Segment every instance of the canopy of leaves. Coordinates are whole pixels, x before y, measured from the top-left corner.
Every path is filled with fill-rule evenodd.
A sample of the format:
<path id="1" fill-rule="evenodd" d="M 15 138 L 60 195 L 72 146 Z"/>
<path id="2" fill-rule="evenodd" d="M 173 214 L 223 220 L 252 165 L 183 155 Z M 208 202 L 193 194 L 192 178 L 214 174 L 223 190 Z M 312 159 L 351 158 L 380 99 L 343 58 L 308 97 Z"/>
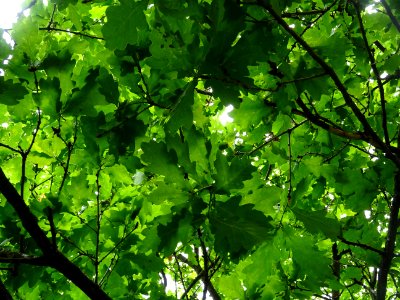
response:
<path id="1" fill-rule="evenodd" d="M 105 0 L 53 0 L 46 4 L 39 0 L 30 2 L 28 16 L 21 15 L 14 27 L 0 32 L 11 37 L 13 44 L 0 40 L 0 299 L 280 299 L 392 299 L 400 297 L 400 274 L 398 237 L 400 197 L 400 100 L 400 4 L 394 0 L 284 0 L 187 0 Z"/>

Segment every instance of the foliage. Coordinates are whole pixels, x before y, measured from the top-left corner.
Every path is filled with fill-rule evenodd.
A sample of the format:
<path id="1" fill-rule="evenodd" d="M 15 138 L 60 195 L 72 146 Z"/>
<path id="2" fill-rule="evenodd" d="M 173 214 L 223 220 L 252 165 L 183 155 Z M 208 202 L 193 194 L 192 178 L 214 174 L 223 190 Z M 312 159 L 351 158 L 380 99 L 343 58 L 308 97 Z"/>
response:
<path id="1" fill-rule="evenodd" d="M 144 299 L 204 298 L 223 299 L 394 299 L 400 295 L 397 233 L 400 201 L 399 83 L 400 75 L 400 5 L 394 0 L 235 1 L 231 0 L 173 1 L 147 0 L 65 1 L 53 0 L 47 5 L 35 0 L 31 3 L 29 17 L 21 16 L 14 28 L 0 32 L 12 36 L 14 46 L 0 39 L 0 190 L 1 194 L 0 233 L 1 299 Z M 233 120 L 224 124 L 222 118 L 229 106 Z"/>

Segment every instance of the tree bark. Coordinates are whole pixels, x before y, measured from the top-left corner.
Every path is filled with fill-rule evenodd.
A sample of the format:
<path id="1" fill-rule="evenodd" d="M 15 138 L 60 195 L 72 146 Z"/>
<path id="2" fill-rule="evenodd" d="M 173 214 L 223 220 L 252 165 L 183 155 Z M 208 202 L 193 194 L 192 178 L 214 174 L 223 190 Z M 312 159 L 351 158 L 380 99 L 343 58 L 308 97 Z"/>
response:
<path id="1" fill-rule="evenodd" d="M 6 177 L 2 169 L 0 167 L 0 191 L 4 196 L 9 204 L 11 204 L 18 215 L 24 227 L 34 240 L 43 253 L 49 260 L 49 266 L 55 269 L 61 273 L 83 291 L 86 295 L 92 299 L 111 299 L 99 286 L 92 281 L 75 265 L 65 257 L 62 253 L 57 250 L 47 237 L 45 233 L 38 224 L 38 220 L 26 204 L 15 188 Z"/>
<path id="2" fill-rule="evenodd" d="M 378 300 L 384 300 L 386 295 L 388 277 L 391 265 L 394 255 L 396 240 L 397 230 L 399 226 L 399 221 L 398 217 L 400 205 L 400 171 L 397 171 L 395 178 L 394 191 L 394 195 L 391 204 L 390 210 L 390 214 L 387 237 L 386 238 L 385 246 L 383 255 L 381 256 L 381 260 L 379 268 L 377 285 L 376 298 Z"/>

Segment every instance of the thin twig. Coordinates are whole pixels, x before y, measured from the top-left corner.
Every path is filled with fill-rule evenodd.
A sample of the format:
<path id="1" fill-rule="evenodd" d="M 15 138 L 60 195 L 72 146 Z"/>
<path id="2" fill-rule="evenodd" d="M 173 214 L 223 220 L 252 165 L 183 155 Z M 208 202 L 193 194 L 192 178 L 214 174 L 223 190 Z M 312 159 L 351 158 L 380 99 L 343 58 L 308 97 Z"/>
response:
<path id="1" fill-rule="evenodd" d="M 291 205 L 292 200 L 291 196 L 292 198 L 292 159 L 291 140 L 291 134 L 292 130 L 288 131 L 288 143 L 289 161 L 289 184 L 287 200 L 287 204 L 290 205 Z"/>
<path id="2" fill-rule="evenodd" d="M 137 222 L 131 231 L 129 232 L 117 242 L 115 246 L 104 255 L 99 261 L 99 263 L 102 263 L 104 259 L 105 259 L 119 247 L 133 232 L 135 230 L 138 228 L 139 223 Z"/>
<path id="3" fill-rule="evenodd" d="M 63 138 L 62 138 L 61 134 L 57 134 L 58 137 L 63 141 L 67 148 L 67 158 L 65 166 L 63 166 L 64 171 L 62 180 L 58 191 L 59 196 L 63 188 L 69 172 L 69 168 L 72 152 L 76 143 L 77 139 L 78 123 L 77 119 L 75 119 L 74 135 L 73 140 L 72 142 L 67 141 Z"/>
<path id="4" fill-rule="evenodd" d="M 102 287 L 113 271 L 119 260 L 119 258 L 117 254 L 114 254 L 114 257 L 112 258 L 110 263 L 105 273 L 99 283 L 99 286 Z"/>
<path id="5" fill-rule="evenodd" d="M 203 300 L 206 298 L 209 282 L 209 258 L 206 246 L 202 238 L 202 233 L 200 228 L 198 228 L 197 232 L 201 247 L 203 256 L 203 261 L 204 277 L 203 284 L 204 282 L 203 296 Z"/>
<path id="6" fill-rule="evenodd" d="M 99 269 L 98 271 L 99 265 L 99 251 L 100 239 L 101 221 L 101 217 L 100 196 L 100 192 L 101 186 L 99 181 L 100 173 L 102 169 L 101 165 L 96 173 L 96 189 L 97 187 L 96 194 L 96 205 L 97 209 L 96 226 L 96 236 L 95 257 L 94 265 L 95 269 L 95 280 L 94 278 L 95 283 L 98 283 Z"/>
<path id="7" fill-rule="evenodd" d="M 21 154 L 21 150 L 17 149 L 14 148 L 8 145 L 1 143 L 0 142 L 0 146 L 10 150 L 17 153 Z"/>
<path id="8" fill-rule="evenodd" d="M 248 152 L 239 152 L 239 154 L 251 155 L 255 153 L 257 151 L 266 146 L 272 142 L 277 140 L 280 136 L 287 134 L 288 132 L 293 130 L 307 122 L 309 120 L 303 120 L 303 121 L 295 125 L 291 128 L 287 130 L 286 130 L 281 133 L 277 135 L 272 137 L 261 144 Z"/>
<path id="9" fill-rule="evenodd" d="M 282 18 L 298 18 L 302 16 L 308 16 L 313 15 L 326 13 L 329 9 L 330 8 L 327 8 L 323 9 L 319 9 L 307 11 L 303 11 L 289 12 L 282 13 Z"/>
<path id="10" fill-rule="evenodd" d="M 354 5 L 361 33 L 364 43 L 370 62 L 371 67 L 376 78 L 380 96 L 382 113 L 382 127 L 384 134 L 386 144 L 389 145 L 390 141 L 387 124 L 386 102 L 385 98 L 385 94 L 381 78 L 380 79 L 380 74 L 377 68 L 375 58 L 369 45 L 362 19 L 359 7 L 359 4 L 358 0 Z"/>
<path id="11" fill-rule="evenodd" d="M 400 160 L 392 151 L 393 149 L 384 143 L 379 137 L 368 122 L 365 116 L 358 107 L 335 71 L 325 60 L 320 57 L 308 43 L 291 28 L 273 8 L 269 2 L 265 0 L 258 0 L 258 4 L 267 10 L 278 23 L 282 27 L 302 46 L 315 62 L 319 64 L 331 78 L 342 95 L 346 104 L 352 111 L 361 124 L 364 130 L 363 135 L 363 139 L 373 145 L 380 149 L 398 166 L 400 166 Z"/>
<path id="12" fill-rule="evenodd" d="M 103 37 L 99 37 L 91 35 L 76 31 L 73 31 L 65 29 L 50 27 L 51 28 L 45 27 L 40 27 L 39 30 L 53 31 L 62 32 L 63 32 L 76 35 L 93 39 L 101 40 L 105 40 L 104 39 Z"/>
<path id="13" fill-rule="evenodd" d="M 22 171 L 21 178 L 21 185 L 20 194 L 22 199 L 24 199 L 24 190 L 26 179 L 26 164 L 27 158 L 32 148 L 40 128 L 41 122 L 41 112 L 39 107 L 38 106 L 37 111 L 38 119 L 36 127 L 33 133 L 31 142 L 27 149 L 28 150 L 23 151 L 21 147 L 20 148 L 19 146 L 22 159 L 21 168 L 21 173 Z"/>
<path id="14" fill-rule="evenodd" d="M 68 243 L 75 248 L 80 256 L 83 256 L 89 258 L 92 262 L 94 261 L 93 256 L 86 252 L 82 249 L 71 239 L 65 235 L 60 231 L 58 231 L 58 233 L 61 237 L 63 239 Z"/>
<path id="15" fill-rule="evenodd" d="M 388 15 L 392 22 L 395 26 L 398 31 L 400 32 L 400 23 L 397 19 L 393 14 L 391 9 L 386 1 L 387 0 L 380 0 L 381 3 L 385 9 Z"/>
<path id="16" fill-rule="evenodd" d="M 383 254 L 384 256 L 384 251 L 377 249 L 369 245 L 358 242 L 353 242 L 349 241 L 342 237 L 339 237 L 339 240 L 343 242 L 343 243 L 348 245 L 353 246 L 359 247 L 364 249 L 367 250 L 374 252 L 382 256 Z"/>
<path id="17" fill-rule="evenodd" d="M 184 294 L 183 295 L 186 295 L 186 299 L 189 300 L 188 294 L 187 291 L 185 284 L 184 277 L 183 279 L 183 274 L 180 266 L 179 259 L 178 261 L 176 253 L 172 254 L 174 255 L 175 261 L 177 265 L 178 272 L 182 286 L 184 290 Z M 182 300 L 184 298 L 182 295 Z"/>

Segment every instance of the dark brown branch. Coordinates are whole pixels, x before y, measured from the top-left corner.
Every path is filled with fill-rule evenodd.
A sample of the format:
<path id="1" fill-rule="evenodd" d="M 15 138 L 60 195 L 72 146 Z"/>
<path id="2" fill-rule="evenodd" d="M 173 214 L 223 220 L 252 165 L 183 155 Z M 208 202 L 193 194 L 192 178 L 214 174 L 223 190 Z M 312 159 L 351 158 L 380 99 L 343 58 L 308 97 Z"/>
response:
<path id="1" fill-rule="evenodd" d="M 364 43 L 369 59 L 371 67 L 376 78 L 380 96 L 382 113 L 382 127 L 384 134 L 386 144 L 388 145 L 390 144 L 390 140 L 387 125 L 387 120 L 386 105 L 385 94 L 381 78 L 378 70 L 376 64 L 375 58 L 369 45 L 369 44 L 359 8 L 359 2 L 353 4 L 354 5 L 361 33 Z"/>
<path id="2" fill-rule="evenodd" d="M 78 125 L 77 119 L 76 118 L 75 123 L 74 134 L 72 142 L 67 141 L 62 137 L 60 133 L 56 135 L 59 138 L 63 141 L 67 148 L 67 160 L 65 166 L 63 166 L 64 171 L 61 183 L 58 192 L 59 196 L 63 188 L 69 172 L 69 168 L 72 152 L 76 143 L 77 139 L 77 135 Z"/>
<path id="3" fill-rule="evenodd" d="M 99 37 L 87 34 L 81 32 L 68 30 L 59 28 L 49 27 L 40 27 L 39 30 L 52 31 L 63 32 L 76 35 L 83 37 L 92 38 L 90 39 L 104 40 L 104 38 L 103 37 Z"/>
<path id="4" fill-rule="evenodd" d="M 8 145 L 1 143 L 0 142 L 0 146 L 10 150 L 17 153 L 21 154 L 21 150 L 17 149 L 14 148 Z"/>
<path id="5" fill-rule="evenodd" d="M 210 281 L 209 278 L 209 256 L 207 250 L 207 248 L 202 238 L 202 233 L 200 227 L 197 231 L 197 232 L 201 247 L 203 256 L 203 264 L 204 274 L 203 281 L 204 285 L 203 294 L 203 299 L 205 299 Z"/>
<path id="6" fill-rule="evenodd" d="M 57 5 L 55 4 L 54 3 L 52 13 L 48 24 L 47 27 L 47 29 L 50 29 L 52 26 L 53 25 L 55 12 L 57 8 Z"/>
<path id="7" fill-rule="evenodd" d="M 335 241 L 332 245 L 332 269 L 333 275 L 337 278 L 338 282 L 340 279 L 340 273 L 341 265 L 340 261 L 341 257 L 339 253 L 337 244 Z M 340 298 L 340 290 L 333 290 L 332 293 L 332 300 L 339 300 Z"/>
<path id="8" fill-rule="evenodd" d="M 36 126 L 36 127 L 33 133 L 31 142 L 27 150 L 23 151 L 21 147 L 19 147 L 21 151 L 20 151 L 22 159 L 22 167 L 21 165 L 22 170 L 21 181 L 21 185 L 20 194 L 22 199 L 24 199 L 24 190 L 26 179 L 26 161 L 35 141 L 37 135 L 39 131 L 41 123 L 41 112 L 39 107 L 37 108 L 38 120 Z"/>
<path id="9" fill-rule="evenodd" d="M 137 222 L 132 230 L 125 235 L 124 237 L 119 240 L 113 248 L 99 260 L 99 264 L 100 263 L 105 259 L 119 247 L 123 241 L 125 241 L 133 232 L 134 231 L 138 228 L 139 224 L 138 222 Z"/>
<path id="10" fill-rule="evenodd" d="M 189 300 L 188 294 L 188 290 L 186 288 L 184 279 L 182 271 L 180 266 L 179 259 L 178 261 L 176 253 L 172 254 L 174 255 L 175 261 L 177 266 L 178 272 L 182 286 L 184 290 L 184 293 L 182 297 L 180 298 L 184 299 L 184 295 L 185 296 L 187 300 Z"/>
<path id="11" fill-rule="evenodd" d="M 391 9 L 386 1 L 387 0 L 380 0 L 381 4 L 382 4 L 386 11 L 386 12 L 394 25 L 395 25 L 396 29 L 400 32 L 400 23 L 397 19 L 393 14 Z"/>
<path id="12" fill-rule="evenodd" d="M 119 256 L 116 254 L 115 253 L 113 257 L 110 262 L 110 263 L 107 268 L 106 271 L 103 276 L 99 283 L 100 287 L 103 287 L 107 282 L 107 281 L 111 274 L 114 270 L 115 267 L 119 261 Z"/>
<path id="13" fill-rule="evenodd" d="M 392 153 L 392 148 L 385 144 L 379 137 L 375 131 L 374 131 L 364 115 L 353 100 L 346 88 L 339 78 L 334 69 L 323 60 L 312 48 L 309 44 L 292 29 L 272 7 L 272 6 L 267 0 L 258 0 L 258 4 L 270 13 L 273 18 L 303 47 L 316 63 L 318 63 L 322 68 L 331 78 L 342 95 L 346 104 L 353 112 L 356 117 L 362 125 L 364 130 L 363 136 L 363 140 L 367 141 L 371 144 L 380 149 L 398 166 L 400 166 L 400 159 Z"/>
<path id="14" fill-rule="evenodd" d="M 99 273 L 99 252 L 100 240 L 101 220 L 101 216 L 102 216 L 100 204 L 100 192 L 101 186 L 99 181 L 100 173 L 102 169 L 101 166 L 100 166 L 96 173 L 96 206 L 97 210 L 96 217 L 96 228 L 95 257 L 94 265 L 95 269 L 95 280 L 94 278 L 95 283 L 98 283 Z"/>
<path id="15" fill-rule="evenodd" d="M 0 298 L 6 300 L 13 300 L 13 298 L 11 294 L 7 289 L 2 280 L 0 278 Z"/>
<path id="16" fill-rule="evenodd" d="M 178 254 L 177 257 L 178 259 L 192 268 L 198 274 L 196 278 L 191 282 L 187 288 L 186 293 L 187 294 L 195 285 L 200 279 L 202 279 L 204 283 L 205 272 L 201 267 L 192 263 L 185 257 L 181 254 Z M 211 281 L 209 281 L 208 290 L 208 291 L 213 299 L 217 300 L 221 299 L 221 298 L 213 285 Z M 210 265 L 210 269 L 214 269 L 215 270 L 219 268 L 220 263 L 220 259 L 218 256 Z M 208 275 L 210 279 L 214 273 Z M 183 298 L 184 294 L 181 298 L 182 300 Z"/>
<path id="17" fill-rule="evenodd" d="M 48 258 L 44 256 L 31 256 L 23 254 L 17 252 L 1 251 L 0 249 L 0 263 L 8 263 L 12 264 L 19 263 L 37 266 L 49 266 L 50 263 Z"/>
<path id="18" fill-rule="evenodd" d="M 68 243 L 75 248 L 80 256 L 83 256 L 88 258 L 93 262 L 94 262 L 94 258 L 88 253 L 83 250 L 73 241 L 68 237 L 64 235 L 61 231 L 58 231 L 59 235 Z"/>
<path id="19" fill-rule="evenodd" d="M 276 91 L 276 88 L 270 89 L 272 88 L 263 88 L 255 86 L 250 85 L 239 80 L 229 77 L 219 77 L 203 74 L 198 77 L 199 79 L 206 80 L 214 80 L 224 82 L 228 84 L 231 84 L 239 86 L 247 90 L 251 91 L 260 91 L 271 92 Z"/>
<path id="20" fill-rule="evenodd" d="M 357 132 L 349 132 L 344 130 L 340 127 L 337 125 L 332 125 L 330 121 L 325 119 L 319 115 L 317 114 L 313 114 L 311 111 L 302 100 L 299 96 L 296 100 L 296 102 L 302 110 L 304 117 L 316 125 L 336 135 L 350 139 L 355 140 L 362 140 L 363 138 L 362 134 L 361 134 Z"/>
<path id="21" fill-rule="evenodd" d="M 297 18 L 305 16 L 315 15 L 325 13 L 328 9 L 324 8 L 326 9 L 319 9 L 307 11 L 303 11 L 289 12 L 282 13 L 281 17 L 284 18 Z"/>
<path id="22" fill-rule="evenodd" d="M 305 120 L 284 131 L 279 134 L 268 139 L 264 142 L 250 151 L 248 152 L 240 152 L 237 154 L 242 154 L 251 155 L 262 148 L 274 141 L 277 141 L 280 136 L 284 135 L 298 127 L 304 124 L 308 120 Z"/>
<path id="23" fill-rule="evenodd" d="M 289 185 L 288 190 L 287 201 L 287 205 L 291 205 L 292 197 L 292 151 L 291 138 L 291 134 L 292 130 L 289 130 L 288 133 L 288 144 L 289 162 L 289 168 L 288 173 L 289 171 L 288 177 Z"/>
<path id="24" fill-rule="evenodd" d="M 213 93 L 209 91 L 200 89 L 199 88 L 195 88 L 195 90 L 197 93 L 202 94 L 208 96 L 213 96 Z"/>
<path id="25" fill-rule="evenodd" d="M 345 244 L 352 246 L 358 247 L 360 248 L 374 252 L 382 256 L 383 254 L 384 256 L 384 251 L 380 250 L 366 244 L 365 244 L 358 242 L 353 242 L 349 241 L 342 237 L 339 237 L 339 240 Z"/>
<path id="26" fill-rule="evenodd" d="M 17 213 L 21 221 L 23 226 L 33 239 L 46 257 L 49 259 L 49 266 L 57 270 L 84 292 L 87 296 L 93 299 L 110 299 L 110 297 L 97 285 L 90 280 L 79 268 L 66 258 L 63 254 L 56 250 L 55 250 L 45 234 L 38 224 L 38 220 L 35 215 L 31 212 L 29 208 L 5 175 L 2 169 L 0 167 L 0 191 Z"/>
<path id="27" fill-rule="evenodd" d="M 392 261 L 395 256 L 396 239 L 397 231 L 399 225 L 398 216 L 400 208 L 400 173 L 399 171 L 395 174 L 394 185 L 394 194 L 391 205 L 390 209 L 390 213 L 387 236 L 383 253 L 381 256 L 381 260 L 379 268 L 377 286 L 377 300 L 384 300 L 386 295 L 388 277 Z"/>

